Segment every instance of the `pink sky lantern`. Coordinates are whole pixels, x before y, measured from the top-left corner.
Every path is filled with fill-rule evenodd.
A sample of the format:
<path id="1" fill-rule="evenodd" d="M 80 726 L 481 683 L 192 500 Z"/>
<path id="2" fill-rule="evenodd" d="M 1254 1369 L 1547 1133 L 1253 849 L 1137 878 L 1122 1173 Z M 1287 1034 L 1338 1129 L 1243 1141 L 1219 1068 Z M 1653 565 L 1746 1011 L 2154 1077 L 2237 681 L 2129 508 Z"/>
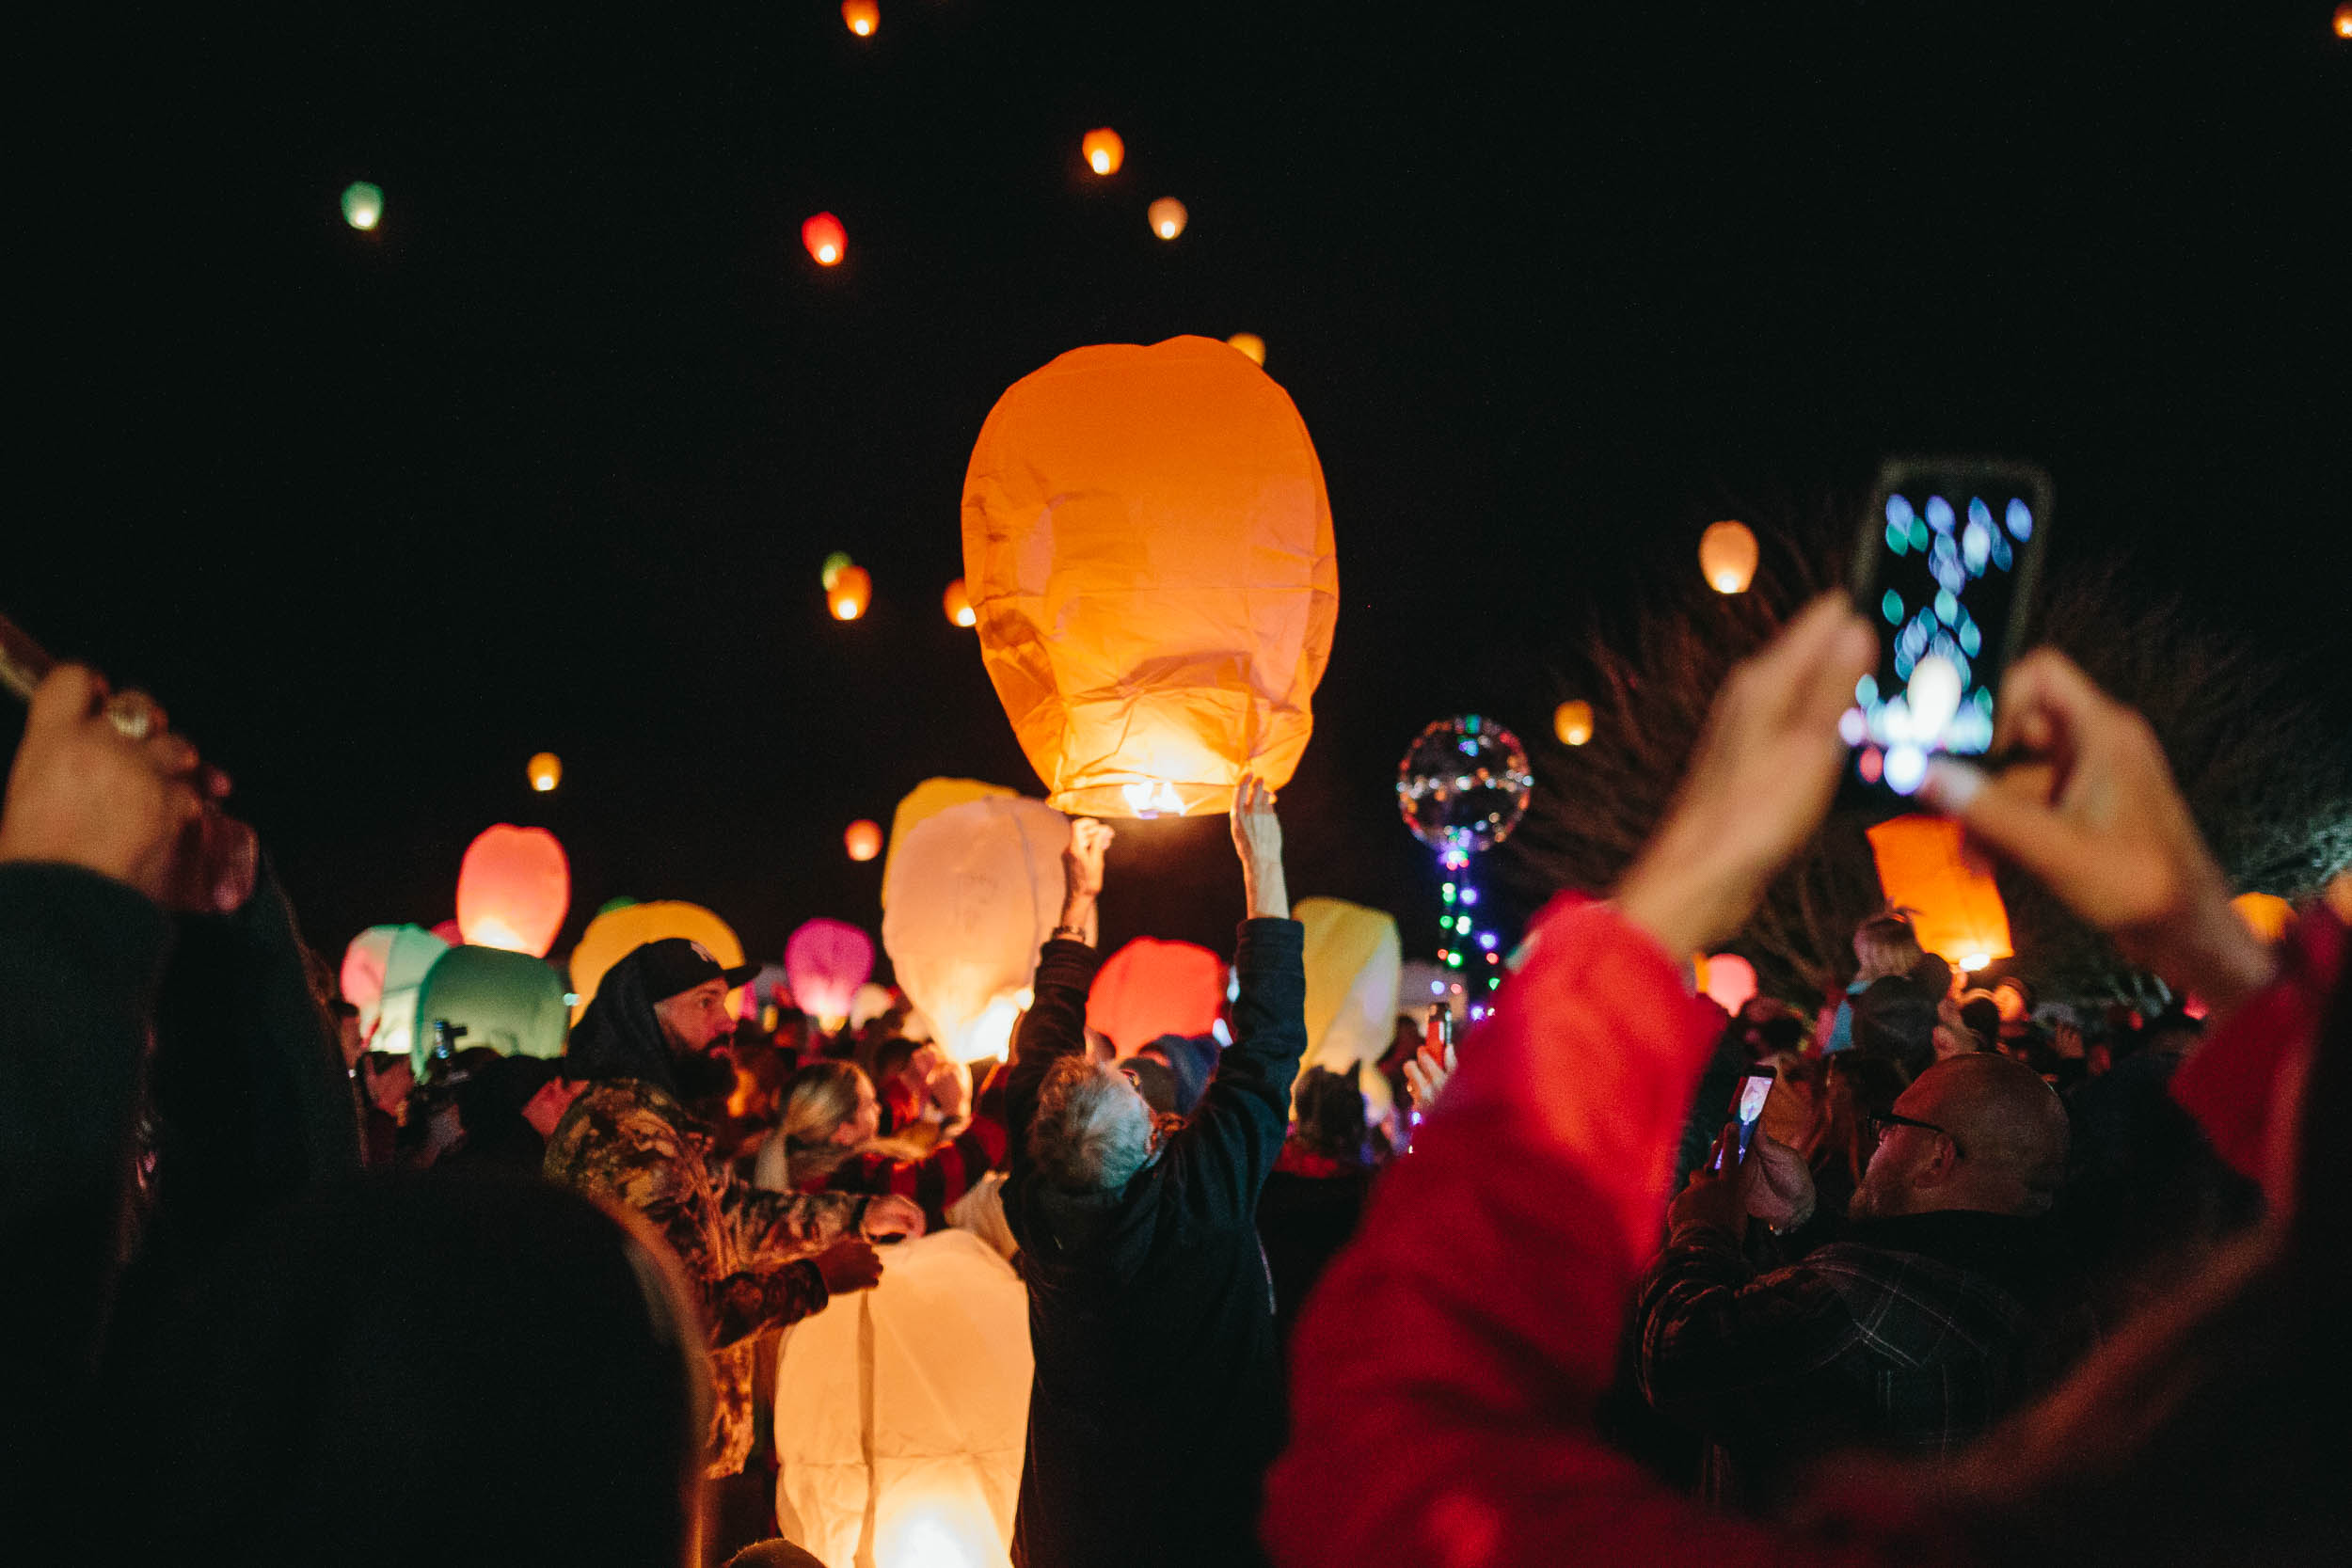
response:
<path id="1" fill-rule="evenodd" d="M 847 1019 L 858 990 L 870 976 L 874 959 L 874 942 L 863 929 L 844 922 L 819 917 L 803 924 L 787 940 L 784 962 L 792 995 L 802 1009 L 834 1029 Z"/>
<path id="2" fill-rule="evenodd" d="M 1745 959 L 1731 954 L 1718 954 L 1702 958 L 1703 971 L 1699 988 L 1727 1012 L 1736 1016 L 1743 1006 L 1757 993 L 1757 980 L 1752 965 Z"/>
<path id="3" fill-rule="evenodd" d="M 1161 1035 L 1197 1036 L 1207 1034 L 1219 1013 L 1225 991 L 1225 965 L 1214 953 L 1194 943 L 1142 936 L 1132 940 L 1104 961 L 1095 978 L 1087 1005 L 1087 1025 L 1111 1038 L 1120 1058 L 1129 1057 Z"/>
<path id="4" fill-rule="evenodd" d="M 571 892 L 567 859 L 558 840 L 547 830 L 498 824 L 482 832 L 467 849 L 458 877 L 456 923 L 465 943 L 546 957 L 564 922 Z"/>

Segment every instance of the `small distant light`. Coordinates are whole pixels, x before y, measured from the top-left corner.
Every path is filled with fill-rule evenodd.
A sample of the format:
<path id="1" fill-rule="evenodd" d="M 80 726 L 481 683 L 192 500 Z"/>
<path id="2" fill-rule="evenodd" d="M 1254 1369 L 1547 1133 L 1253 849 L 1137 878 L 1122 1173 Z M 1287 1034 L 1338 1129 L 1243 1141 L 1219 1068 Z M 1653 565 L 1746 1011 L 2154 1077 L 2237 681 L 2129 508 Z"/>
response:
<path id="1" fill-rule="evenodd" d="M 1433 996 L 1443 996 L 1445 990 L 1445 984 L 1440 980 L 1431 980 L 1430 985 L 1430 991 Z"/>
<path id="2" fill-rule="evenodd" d="M 1183 233 L 1188 222 L 1188 214 L 1184 203 L 1172 198 L 1162 198 L 1152 202 L 1147 212 L 1148 221 L 1153 232 L 1164 241 L 1172 241 Z"/>
<path id="3" fill-rule="evenodd" d="M 376 229 L 381 219 L 384 198 L 382 190 L 375 184 L 364 181 L 352 182 L 341 196 L 341 210 L 347 224 L 356 230 L 371 231 Z"/>
<path id="4" fill-rule="evenodd" d="M 1867 737 L 1867 728 L 1866 719 L 1860 708 L 1849 708 L 1841 717 L 1838 725 L 1841 738 L 1850 746 L 1859 745 Z"/>
<path id="5" fill-rule="evenodd" d="M 1863 751 L 1858 760 L 1858 771 L 1866 783 L 1874 784 L 1879 783 L 1883 775 L 1883 758 L 1878 748 L 1870 747 Z"/>
<path id="6" fill-rule="evenodd" d="M 536 792 L 551 792 L 559 786 L 562 775 L 562 762 L 553 752 L 543 752 L 532 755 L 527 766 L 527 773 L 531 786 Z"/>
<path id="7" fill-rule="evenodd" d="M 2340 39 L 2352 40 L 2352 0 L 2338 6 L 2333 16 L 2333 32 Z"/>
<path id="8" fill-rule="evenodd" d="M 1891 747 L 1885 756 L 1883 769 L 1885 784 L 1898 794 L 1909 795 L 1915 792 L 1923 781 L 1926 764 L 1926 754 L 1916 746 L 1906 744 Z"/>
<path id="9" fill-rule="evenodd" d="M 1106 177 L 1116 173 L 1123 163 L 1124 150 L 1122 138 L 1111 128 L 1100 127 L 1087 133 L 1082 140 L 1082 153 L 1092 172 L 1098 176 Z"/>
<path id="10" fill-rule="evenodd" d="M 2005 508 L 2005 523 L 2010 533 L 2020 542 L 2029 539 L 2033 527 L 2033 520 L 2030 509 L 2022 499 L 2011 498 Z"/>
<path id="11" fill-rule="evenodd" d="M 1478 900 L 1478 891 L 1474 888 L 1464 888 L 1460 896 L 1461 903 L 1466 906 L 1474 906 Z"/>
<path id="12" fill-rule="evenodd" d="M 880 11 L 876 0 L 846 0 L 841 8 L 842 17 L 850 31 L 861 38 L 871 37 L 879 26 Z"/>
<path id="13" fill-rule="evenodd" d="M 1478 941 L 1481 947 L 1488 951 L 1490 955 L 1497 944 L 1497 937 L 1492 931 L 1479 933 Z"/>
<path id="14" fill-rule="evenodd" d="M 566 991 L 564 996 L 564 1003 L 567 1007 L 578 1006 L 580 999 L 578 993 Z"/>
<path id="15" fill-rule="evenodd" d="M 846 251 L 846 229 L 838 218 L 828 211 L 812 215 L 803 224 L 802 234 L 804 245 L 813 260 L 822 266 L 834 266 L 841 261 Z"/>

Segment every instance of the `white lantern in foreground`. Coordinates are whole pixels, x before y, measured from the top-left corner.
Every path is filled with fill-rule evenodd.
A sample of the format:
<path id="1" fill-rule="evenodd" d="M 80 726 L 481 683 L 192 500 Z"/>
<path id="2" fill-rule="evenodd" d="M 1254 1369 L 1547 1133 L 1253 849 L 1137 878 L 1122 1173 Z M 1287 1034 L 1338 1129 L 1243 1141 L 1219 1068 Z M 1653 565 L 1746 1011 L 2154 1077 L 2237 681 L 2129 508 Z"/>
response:
<path id="1" fill-rule="evenodd" d="M 1063 890 L 1060 857 L 1069 841 L 1068 818 L 1037 800 L 1003 797 L 966 801 L 918 821 L 895 847 L 885 872 L 882 937 L 898 985 L 930 1021 L 937 1042 L 958 1060 L 974 1061 L 1006 1053 L 1017 1015 L 1028 1006 L 1039 950 L 1058 920 Z"/>

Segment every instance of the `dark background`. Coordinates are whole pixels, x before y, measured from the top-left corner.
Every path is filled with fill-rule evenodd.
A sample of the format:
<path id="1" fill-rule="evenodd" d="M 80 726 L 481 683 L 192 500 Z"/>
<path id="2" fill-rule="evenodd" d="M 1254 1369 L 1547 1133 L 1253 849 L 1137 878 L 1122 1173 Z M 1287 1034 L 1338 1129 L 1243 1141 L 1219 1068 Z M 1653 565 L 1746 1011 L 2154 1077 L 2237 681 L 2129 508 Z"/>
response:
<path id="1" fill-rule="evenodd" d="M 614 894 L 707 902 L 771 958 L 798 920 L 827 913 L 875 927 L 881 863 L 850 863 L 839 834 L 933 773 L 1039 787 L 940 589 L 961 571 L 957 504 L 971 441 L 1006 386 L 1074 345 L 1256 331 L 1319 445 L 1337 524 L 1343 608 L 1312 744 L 1285 801 L 1295 895 L 1331 893 L 1395 910 L 1411 955 L 1435 947 L 1435 875 L 1393 812 L 1393 764 L 1421 724 L 1463 709 L 1498 714 L 1532 743 L 1544 788 L 1575 786 L 1549 734 L 1553 666 L 1601 620 L 1686 573 L 1706 522 L 1835 503 L 1890 450 L 1995 450 L 2043 461 L 2059 484 L 2053 572 L 2113 555 L 2282 659 L 2347 730 L 2347 163 L 2352 47 L 2330 37 L 2328 5 L 1702 4 L 1488 8 L 885 0 L 879 36 L 854 40 L 828 3 L 771 4 L 723 24 L 580 12 L 544 23 L 367 5 L 289 24 L 223 17 L 196 33 L 97 11 L 39 23 L 18 39 L 11 227 L 16 383 L 0 607 L 55 649 L 151 688 L 238 784 L 317 944 L 331 954 L 367 923 L 446 918 L 464 845 L 492 821 L 545 822 L 573 856 L 572 926 Z M 1115 852 L 1105 930 L 1226 942 L 1239 888 L 1218 819 L 1138 825 Z M 836 548 L 873 572 L 873 611 L 846 626 L 826 616 L 817 568 Z M 1127 166 L 1107 182 L 1082 172 L 1079 135 L 1107 122 L 1127 139 Z M 814 267 L 797 230 L 818 209 L 846 222 L 847 264 Z M 382 229 L 350 231 L 336 198 L 354 178 L 386 190 Z M 1151 236 L 1143 208 L 1172 193 L 1192 214 L 1178 243 Z M 522 764 L 542 748 L 563 756 L 564 788 L 530 794 Z"/>

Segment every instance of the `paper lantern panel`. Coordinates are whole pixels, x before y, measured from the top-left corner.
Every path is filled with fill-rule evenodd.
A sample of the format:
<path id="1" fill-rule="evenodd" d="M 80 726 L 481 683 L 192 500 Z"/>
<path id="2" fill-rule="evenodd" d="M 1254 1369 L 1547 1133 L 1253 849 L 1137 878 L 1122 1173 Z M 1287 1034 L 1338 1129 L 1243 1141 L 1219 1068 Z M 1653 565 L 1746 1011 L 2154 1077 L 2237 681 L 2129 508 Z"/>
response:
<path id="1" fill-rule="evenodd" d="M 1959 824 L 1947 818 L 1915 815 L 1894 818 L 1867 829 L 1883 889 L 1891 907 L 1910 910 L 1917 941 L 1923 949 L 1938 954 L 1965 972 L 1979 969 L 1994 960 L 2013 955 L 2005 905 L 1990 871 L 1965 854 Z"/>
<path id="2" fill-rule="evenodd" d="M 701 942 L 723 968 L 736 968 L 743 962 L 742 945 L 732 928 L 707 908 L 681 901 L 655 901 L 632 904 L 602 913 L 590 923 L 568 960 L 571 988 L 578 1000 L 573 1010 L 574 1023 L 586 1011 L 605 973 L 627 955 L 646 942 L 678 936 Z"/>
<path id="3" fill-rule="evenodd" d="M 1153 1039 L 1167 1034 L 1193 1037 L 1208 1034 L 1221 1012 L 1226 988 L 1226 965 L 1216 955 L 1196 944 L 1147 937 L 1135 938 L 1103 962 L 1087 1000 L 1087 1026 L 1109 1037 L 1120 1058 L 1131 1056 Z"/>
<path id="4" fill-rule="evenodd" d="M 917 784 L 895 808 L 885 850 L 881 902 L 886 909 L 891 882 L 890 866 L 907 833 L 918 823 L 953 806 L 983 799 L 1013 798 L 1017 792 L 1006 787 L 968 778 L 930 778 Z"/>
<path id="5" fill-rule="evenodd" d="M 1305 1018 L 1309 1043 L 1304 1062 L 1337 1069 L 1383 1057 L 1393 1039 L 1401 964 L 1400 942 L 1395 919 L 1385 912 L 1332 897 L 1301 898 L 1294 907 L 1294 915 L 1305 927 L 1304 958 L 1306 976 Z"/>
<path id="6" fill-rule="evenodd" d="M 1252 769 L 1278 788 L 1289 781 L 1311 732 L 1311 698 L 1328 660 L 1339 586 L 1330 512 L 1314 447 L 1289 396 L 1250 361 L 1216 341 L 1185 336 L 1152 346 L 1104 345 L 1069 352 L 1010 388 L 989 416 L 972 455 L 961 503 L 965 576 L 986 667 L 1022 746 L 1060 810 L 1102 816 L 1136 815 L 1137 800 L 1191 816 L 1228 812 L 1238 776 Z"/>
<path id="7" fill-rule="evenodd" d="M 397 927 L 386 955 L 382 989 L 373 1027 L 366 1032 L 369 1050 L 405 1054 L 413 1049 L 419 990 L 428 972 L 453 946 L 442 937 L 415 926 Z"/>
<path id="8" fill-rule="evenodd" d="M 1068 819 L 1039 801 L 1019 799 L 982 799 L 951 807 L 916 823 L 895 850 L 884 877 L 888 896 L 882 935 L 899 986 L 929 1019 L 937 1040 L 957 1060 L 977 1060 L 1003 1052 L 1018 1014 L 1027 1006 L 1039 951 L 1058 918 L 1063 892 L 1060 857 L 1069 841 Z"/>
<path id="9" fill-rule="evenodd" d="M 498 824 L 479 834 L 466 851 L 459 873 L 456 896 L 456 922 L 467 944 L 495 947 L 542 958 L 552 946 L 568 910 L 570 886 L 567 858 L 554 835 L 544 829 Z"/>

